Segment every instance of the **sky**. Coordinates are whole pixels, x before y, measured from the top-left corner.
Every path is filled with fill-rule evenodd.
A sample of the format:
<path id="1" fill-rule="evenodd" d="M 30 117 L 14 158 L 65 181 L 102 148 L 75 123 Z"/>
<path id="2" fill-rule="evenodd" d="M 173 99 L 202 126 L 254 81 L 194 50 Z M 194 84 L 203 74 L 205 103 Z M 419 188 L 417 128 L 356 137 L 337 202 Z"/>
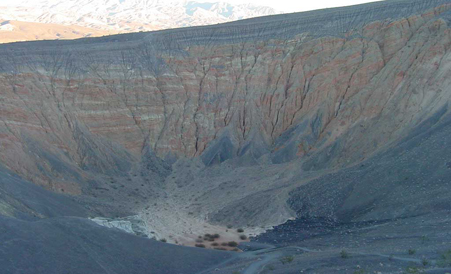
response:
<path id="1" fill-rule="evenodd" d="M 253 4 L 258 5 L 268 6 L 280 11 L 287 12 L 295 12 L 326 8 L 343 6 L 354 5 L 364 3 L 372 2 L 376 2 L 378 0 L 371 0 L 367 1 L 363 0 L 243 0 L 221 0 L 225 2 L 236 3 L 241 3 L 248 2 Z M 206 0 L 206 2 L 210 1 L 213 2 L 218 0 Z"/>

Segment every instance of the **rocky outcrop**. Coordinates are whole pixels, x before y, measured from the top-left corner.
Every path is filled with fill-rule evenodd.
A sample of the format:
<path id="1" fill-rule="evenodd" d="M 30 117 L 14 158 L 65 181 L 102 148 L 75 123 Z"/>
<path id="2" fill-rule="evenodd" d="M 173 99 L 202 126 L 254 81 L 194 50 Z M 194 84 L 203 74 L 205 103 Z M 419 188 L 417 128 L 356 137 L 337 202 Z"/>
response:
<path id="1" fill-rule="evenodd" d="M 114 228 L 138 236 L 144 237 L 153 238 L 151 232 L 148 231 L 143 221 L 137 216 L 130 216 L 126 218 L 114 219 L 103 218 L 99 217 L 93 218 L 91 220 L 100 225 L 110 228 Z"/>

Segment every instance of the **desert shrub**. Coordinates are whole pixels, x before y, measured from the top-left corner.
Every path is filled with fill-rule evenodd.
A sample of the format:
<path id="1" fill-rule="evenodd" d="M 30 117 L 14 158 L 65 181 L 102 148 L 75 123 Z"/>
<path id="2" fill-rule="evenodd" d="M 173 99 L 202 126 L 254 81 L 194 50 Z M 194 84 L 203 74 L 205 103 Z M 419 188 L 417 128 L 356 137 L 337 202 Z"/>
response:
<path id="1" fill-rule="evenodd" d="M 344 250 L 343 249 L 340 253 L 340 257 L 344 259 L 345 259 L 349 258 L 349 254 Z"/>
<path id="2" fill-rule="evenodd" d="M 198 243 L 202 243 L 204 241 L 201 239 L 196 239 L 197 244 Z"/>
<path id="3" fill-rule="evenodd" d="M 206 241 L 210 241 L 211 242 L 215 241 L 215 239 L 219 238 L 219 234 L 213 234 L 215 235 L 209 234 L 205 234 L 203 239 Z"/>
<path id="4" fill-rule="evenodd" d="M 241 235 L 240 238 L 242 240 L 246 240 L 247 238 L 247 236 L 245 235 Z"/>
<path id="5" fill-rule="evenodd" d="M 294 260 L 294 256 L 284 256 L 286 257 L 282 257 L 280 260 L 282 264 L 290 263 Z"/>
<path id="6" fill-rule="evenodd" d="M 166 242 L 168 241 L 164 238 L 160 239 L 161 242 Z"/>
<path id="7" fill-rule="evenodd" d="M 215 243 L 210 244 L 213 246 L 219 246 L 219 244 L 215 242 Z"/>
<path id="8" fill-rule="evenodd" d="M 195 244 L 195 246 L 200 248 L 204 248 L 207 247 L 203 244 Z"/>
<path id="9" fill-rule="evenodd" d="M 220 238 L 220 235 L 216 233 L 217 234 L 213 234 L 212 237 L 216 239 Z"/>
<path id="10" fill-rule="evenodd" d="M 422 261 L 422 265 L 425 266 L 429 265 L 429 261 L 425 258 L 423 258 Z"/>
<path id="11" fill-rule="evenodd" d="M 416 252 L 416 250 L 414 249 L 409 249 L 408 252 L 409 255 L 414 255 Z"/>
<path id="12" fill-rule="evenodd" d="M 421 238 L 422 245 L 423 244 L 424 244 L 429 241 L 429 238 L 425 235 L 424 234 Z"/>
<path id="13" fill-rule="evenodd" d="M 238 228 L 237 231 L 239 233 L 243 233 L 244 231 L 244 229 L 240 228 Z"/>
<path id="14" fill-rule="evenodd" d="M 228 243 L 224 242 L 220 244 L 223 246 L 228 246 Z"/>
<path id="15" fill-rule="evenodd" d="M 415 274 L 424 273 L 424 269 L 422 268 L 420 268 L 416 266 L 409 266 L 409 268 L 408 266 L 404 272 L 404 274 Z"/>
<path id="16" fill-rule="evenodd" d="M 228 246 L 233 247 L 239 246 L 238 245 L 238 243 L 234 241 L 230 241 L 229 243 L 228 241 Z"/>
<path id="17" fill-rule="evenodd" d="M 439 260 L 437 261 L 437 265 L 441 267 L 451 267 L 451 249 L 441 255 Z"/>

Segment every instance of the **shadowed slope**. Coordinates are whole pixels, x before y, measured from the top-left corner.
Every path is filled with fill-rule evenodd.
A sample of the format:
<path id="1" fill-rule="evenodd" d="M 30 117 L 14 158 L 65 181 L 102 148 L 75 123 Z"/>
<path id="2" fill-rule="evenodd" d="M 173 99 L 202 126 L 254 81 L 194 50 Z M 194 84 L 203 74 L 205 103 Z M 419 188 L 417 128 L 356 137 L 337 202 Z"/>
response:
<path id="1" fill-rule="evenodd" d="M 23 221 L 6 217 L 0 217 L 0 239 L 2 243 L 0 250 L 0 264 L 4 273 L 56 273 L 78 273 L 82 274 L 91 273 L 142 273 L 193 274 L 210 267 L 232 256 L 232 254 L 219 251 L 210 251 L 170 245 L 155 241 L 130 235 L 113 229 L 109 229 L 99 226 L 88 220 L 73 218 L 55 218 L 31 222 Z"/>

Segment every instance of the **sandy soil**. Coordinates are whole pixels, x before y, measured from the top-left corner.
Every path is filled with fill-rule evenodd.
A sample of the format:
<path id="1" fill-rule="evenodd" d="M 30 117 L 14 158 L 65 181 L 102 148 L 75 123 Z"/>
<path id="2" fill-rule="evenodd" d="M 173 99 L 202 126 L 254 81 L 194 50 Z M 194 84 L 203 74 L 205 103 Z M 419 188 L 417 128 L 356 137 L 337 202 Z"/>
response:
<path id="1" fill-rule="evenodd" d="M 141 219 L 145 222 L 148 230 L 149 236 L 159 240 L 165 239 L 168 243 L 172 243 L 187 246 L 194 246 L 197 244 L 203 244 L 207 248 L 224 248 L 228 250 L 234 250 L 236 247 L 224 246 L 220 244 L 231 242 L 247 242 L 249 237 L 257 235 L 266 231 L 262 228 L 246 227 L 241 227 L 244 231 L 240 233 L 236 227 L 213 225 L 208 223 L 208 221 L 194 216 L 189 212 L 175 204 L 172 198 L 166 198 L 165 201 L 161 200 L 152 206 L 142 210 L 139 215 Z M 210 242 L 205 235 L 207 234 L 213 235 L 218 233 L 219 237 Z M 244 235 L 246 239 L 240 239 Z"/>

